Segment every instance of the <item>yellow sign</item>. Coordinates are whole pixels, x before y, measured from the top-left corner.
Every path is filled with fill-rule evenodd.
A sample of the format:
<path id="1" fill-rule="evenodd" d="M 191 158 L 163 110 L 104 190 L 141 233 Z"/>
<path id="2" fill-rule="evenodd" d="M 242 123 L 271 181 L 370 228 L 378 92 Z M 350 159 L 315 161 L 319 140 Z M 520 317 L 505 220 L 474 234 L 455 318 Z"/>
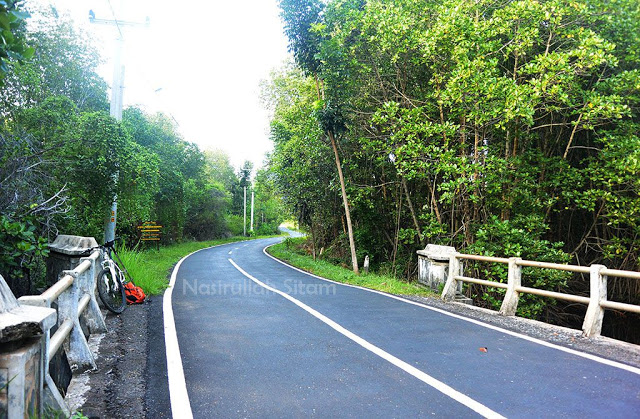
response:
<path id="1" fill-rule="evenodd" d="M 143 241 L 159 241 L 161 233 L 162 226 L 158 225 L 154 222 L 146 222 L 137 228 L 141 231 L 142 236 L 141 239 Z"/>

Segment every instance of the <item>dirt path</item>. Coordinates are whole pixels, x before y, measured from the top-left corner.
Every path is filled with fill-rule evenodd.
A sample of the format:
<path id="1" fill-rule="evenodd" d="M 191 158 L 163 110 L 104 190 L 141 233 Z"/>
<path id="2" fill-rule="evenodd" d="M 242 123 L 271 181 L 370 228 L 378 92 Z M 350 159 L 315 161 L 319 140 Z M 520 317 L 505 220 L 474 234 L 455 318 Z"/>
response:
<path id="1" fill-rule="evenodd" d="M 148 368 L 164 368 L 165 361 L 164 354 L 149 354 L 149 339 L 163 339 L 162 322 L 162 296 L 149 298 L 143 305 L 129 306 L 121 315 L 115 315 L 109 312 L 105 315 L 109 332 L 101 336 L 92 336 L 90 343 L 98 351 L 97 362 L 97 370 L 76 375 L 67 395 L 67 401 L 74 410 L 80 411 L 89 418 L 114 418 L 118 417 L 137 418 L 153 417 L 155 418 L 170 417 L 165 407 L 168 403 L 164 396 L 147 398 L 160 392 L 149 392 Z M 164 383 L 151 383 L 157 386 Z"/>

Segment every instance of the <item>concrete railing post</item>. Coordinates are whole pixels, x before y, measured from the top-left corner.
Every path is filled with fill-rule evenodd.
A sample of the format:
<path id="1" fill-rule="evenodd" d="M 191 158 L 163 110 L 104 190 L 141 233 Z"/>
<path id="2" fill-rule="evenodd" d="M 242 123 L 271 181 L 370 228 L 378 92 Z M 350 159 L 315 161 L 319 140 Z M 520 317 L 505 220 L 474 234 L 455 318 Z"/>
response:
<path id="1" fill-rule="evenodd" d="M 91 267 L 77 277 L 80 296 L 81 299 L 83 295 L 89 295 L 90 299 L 89 303 L 83 314 L 83 315 L 87 322 L 91 333 L 104 333 L 107 331 L 107 327 L 96 299 L 96 274 L 97 276 L 96 267 L 97 263 L 95 258 L 87 257 L 89 258 L 81 258 L 80 262 L 88 261 L 91 263 Z"/>
<path id="2" fill-rule="evenodd" d="M 443 290 L 441 297 L 443 300 L 448 301 L 454 300 L 456 295 L 456 291 L 458 287 L 457 280 L 454 278 L 461 275 L 461 266 L 460 259 L 457 257 L 459 253 L 455 252 L 450 254 L 449 259 L 449 264 L 448 277 Z"/>
<path id="3" fill-rule="evenodd" d="M 70 363 L 75 365 L 81 369 L 91 368 L 95 369 L 96 365 L 92 354 L 79 322 L 78 309 L 79 296 L 78 275 L 75 271 L 70 270 L 66 270 L 61 273 L 60 278 L 70 274 L 74 279 L 73 284 L 64 292 L 58 298 L 58 326 L 61 326 L 66 320 L 70 319 L 74 324 L 68 338 L 69 348 L 67 355 Z"/>
<path id="4" fill-rule="evenodd" d="M 517 264 L 522 258 L 511 257 L 513 258 L 509 258 L 508 271 L 508 286 L 500 310 L 500 314 L 506 316 L 513 316 L 516 314 L 519 298 L 519 293 L 517 290 L 521 285 L 522 267 Z"/>
<path id="5" fill-rule="evenodd" d="M 0 274 L 0 417 L 7 418 L 42 417 L 44 400 L 43 395 L 44 381 L 47 363 L 47 346 L 50 328 L 55 324 L 56 312 L 50 308 L 23 306 L 17 300 Z"/>
<path id="6" fill-rule="evenodd" d="M 607 267 L 603 265 L 590 265 L 590 301 L 587 310 L 582 328 L 583 336 L 587 337 L 594 336 L 600 336 L 604 314 L 604 309 L 601 305 L 602 302 L 607 300 L 607 277 L 600 272 Z"/>

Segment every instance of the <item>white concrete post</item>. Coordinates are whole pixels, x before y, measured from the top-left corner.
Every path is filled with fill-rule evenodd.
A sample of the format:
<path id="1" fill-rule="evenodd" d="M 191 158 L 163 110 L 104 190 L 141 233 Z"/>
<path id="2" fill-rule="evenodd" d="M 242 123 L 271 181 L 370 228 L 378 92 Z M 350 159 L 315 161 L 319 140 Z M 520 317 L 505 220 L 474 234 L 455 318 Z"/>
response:
<path id="1" fill-rule="evenodd" d="M 500 309 L 500 314 L 506 316 L 515 316 L 519 299 L 519 293 L 517 290 L 521 285 L 522 268 L 517 264 L 522 258 L 511 257 L 513 258 L 509 258 L 508 271 L 508 287 Z"/>
<path id="2" fill-rule="evenodd" d="M 582 328 L 583 336 L 587 337 L 594 336 L 600 336 L 604 314 L 604 308 L 600 305 L 600 303 L 607 300 L 607 277 L 601 274 L 600 271 L 607 268 L 603 265 L 592 265 L 590 268 L 590 302 L 588 306 L 584 321 Z"/>
<path id="3" fill-rule="evenodd" d="M 80 298 L 86 294 L 90 296 L 90 300 L 88 305 L 83 314 L 83 315 L 87 322 L 91 333 L 104 333 L 108 330 L 96 298 L 96 290 L 97 286 L 96 279 L 96 267 L 97 261 L 89 257 L 87 258 L 81 258 L 80 263 L 87 261 L 91 262 L 91 267 L 77 277 Z"/>
<path id="4" fill-rule="evenodd" d="M 96 364 L 80 325 L 78 315 L 79 290 L 78 283 L 78 274 L 74 271 L 70 270 L 66 270 L 61 273 L 60 278 L 69 275 L 73 277 L 74 281 L 72 285 L 58 297 L 58 326 L 61 326 L 67 319 L 71 319 L 74 325 L 68 337 L 69 349 L 66 354 L 70 363 L 81 369 L 89 368 L 96 369 Z"/>
<path id="5" fill-rule="evenodd" d="M 56 322 L 56 311 L 50 308 L 31 307 L 20 304 L 16 299 L 0 274 L 0 418 L 42 417 L 43 413 L 43 397 L 44 377 L 48 363 L 47 354 L 47 343 L 50 329 Z"/>
<path id="6" fill-rule="evenodd" d="M 441 297 L 443 300 L 448 301 L 455 299 L 456 292 L 457 288 L 457 281 L 455 277 L 461 275 L 461 265 L 460 260 L 457 256 L 460 254 L 456 252 L 450 254 L 449 259 L 449 266 L 448 277 L 443 290 Z"/>

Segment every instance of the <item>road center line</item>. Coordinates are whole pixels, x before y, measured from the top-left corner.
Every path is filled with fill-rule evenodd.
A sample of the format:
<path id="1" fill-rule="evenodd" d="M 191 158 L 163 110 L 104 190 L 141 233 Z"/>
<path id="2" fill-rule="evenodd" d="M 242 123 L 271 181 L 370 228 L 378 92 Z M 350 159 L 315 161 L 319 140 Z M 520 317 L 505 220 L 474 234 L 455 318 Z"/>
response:
<path id="1" fill-rule="evenodd" d="M 329 318 L 307 305 L 289 295 L 262 282 L 249 274 L 237 265 L 232 259 L 228 259 L 231 264 L 243 275 L 262 287 L 279 295 L 285 298 L 315 317 L 346 337 L 373 353 L 415 377 L 454 400 L 460 403 L 481 415 L 488 418 L 503 418 L 503 416 L 483 405 L 475 400 L 407 363 L 392 355 L 355 334 Z"/>

